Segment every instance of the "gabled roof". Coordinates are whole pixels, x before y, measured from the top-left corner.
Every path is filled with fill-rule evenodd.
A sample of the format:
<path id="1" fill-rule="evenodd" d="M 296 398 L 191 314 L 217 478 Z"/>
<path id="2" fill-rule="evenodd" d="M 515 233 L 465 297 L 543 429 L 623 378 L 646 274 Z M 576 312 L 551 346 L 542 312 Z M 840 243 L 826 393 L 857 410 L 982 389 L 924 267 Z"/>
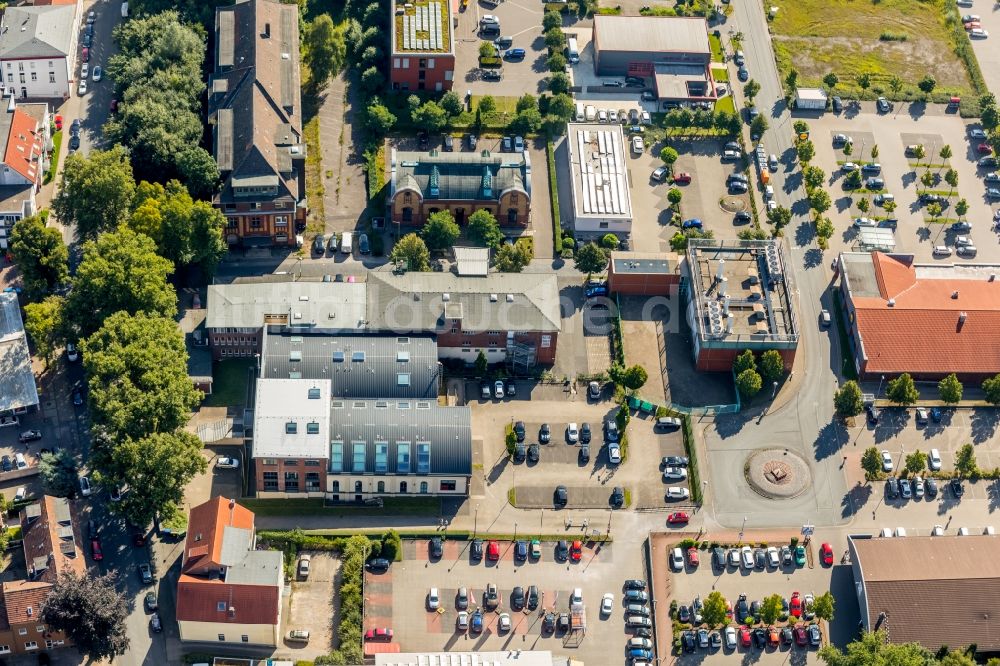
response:
<path id="1" fill-rule="evenodd" d="M 527 153 L 492 153 L 485 151 L 478 153 L 448 152 L 408 152 L 392 150 L 392 193 L 409 188 L 425 199 L 496 201 L 504 191 L 515 190 L 530 196 L 531 192 L 529 173 L 530 165 Z"/>
<path id="2" fill-rule="evenodd" d="M 12 6 L 5 9 L 0 27 L 0 60 L 67 57 L 70 53 L 75 27 L 75 5 L 55 6 Z"/>
<path id="3" fill-rule="evenodd" d="M 271 197 L 298 200 L 302 195 L 299 169 L 292 161 L 304 156 L 304 141 L 302 137 L 299 70 L 297 5 L 280 3 L 275 0 L 242 0 L 233 5 L 216 9 L 216 49 L 215 68 L 209 88 L 209 117 L 215 119 L 215 157 L 226 180 L 220 199 L 232 200 L 234 182 L 247 187 L 278 186 L 278 193 Z"/>
<path id="4" fill-rule="evenodd" d="M 652 52 L 664 54 L 675 53 L 696 53 L 706 55 L 711 54 L 706 19 L 699 17 L 669 17 L 594 15 L 593 27 L 595 47 L 601 50 L 631 52 Z"/>
<path id="5" fill-rule="evenodd" d="M 399 331 L 415 330 L 442 331 L 447 320 L 460 319 L 464 331 L 498 331 L 502 332 L 559 331 L 561 327 L 559 293 L 556 276 L 518 273 L 493 273 L 484 277 L 461 277 L 448 273 L 410 273 L 399 275 L 386 272 L 370 272 L 368 276 L 368 319 L 372 328 Z"/>
<path id="6" fill-rule="evenodd" d="M 215 497 L 207 502 L 191 509 L 183 559 L 182 571 L 187 572 L 233 565 L 232 558 L 224 557 L 224 538 L 228 529 L 239 530 L 238 534 L 242 535 L 249 530 L 251 538 L 247 540 L 247 544 L 251 543 L 254 524 L 254 514 L 243 506 L 223 497 Z"/>
<path id="7" fill-rule="evenodd" d="M 29 115 L 15 107 L 7 110 L 6 114 L 9 118 L 9 129 L 5 136 L 0 136 L 5 142 L 3 151 L 4 155 L 4 165 L 17 172 L 29 183 L 35 183 L 39 181 L 41 172 L 39 159 L 43 149 L 42 142 L 42 133 L 35 131 L 39 128 L 37 121 Z"/>
<path id="8" fill-rule="evenodd" d="M 250 282 L 208 286 L 205 328 L 212 329 L 233 327 L 240 328 L 258 328 L 267 323 L 280 323 L 290 326 L 329 331 L 360 331 L 366 328 L 366 284 L 342 282 Z"/>
<path id="9" fill-rule="evenodd" d="M 22 528 L 23 548 L 29 578 L 54 583 L 62 572 L 71 571 L 82 577 L 86 572 L 85 559 L 69 499 L 45 495 L 37 502 L 22 509 L 20 520 Z"/>
<path id="10" fill-rule="evenodd" d="M 2 592 L 6 615 L 5 619 L 8 625 L 33 622 L 40 623 L 41 608 L 44 602 L 53 586 L 51 582 L 43 581 L 16 580 L 2 583 Z"/>
<path id="11" fill-rule="evenodd" d="M 282 568 L 281 553 L 277 551 L 261 551 L 254 554 L 262 556 L 261 569 L 268 572 L 274 580 L 269 584 L 233 584 L 225 582 L 221 578 L 207 579 L 181 574 L 178 584 L 176 619 L 180 621 L 251 625 L 274 625 L 278 623 L 280 603 Z"/>

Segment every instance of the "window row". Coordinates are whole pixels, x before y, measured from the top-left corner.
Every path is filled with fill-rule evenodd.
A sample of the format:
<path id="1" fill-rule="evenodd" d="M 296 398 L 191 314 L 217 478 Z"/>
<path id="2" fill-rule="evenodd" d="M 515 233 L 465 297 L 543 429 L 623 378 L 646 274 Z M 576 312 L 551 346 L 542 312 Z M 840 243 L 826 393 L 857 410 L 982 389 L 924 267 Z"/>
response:
<path id="1" fill-rule="evenodd" d="M 341 441 L 334 441 L 331 446 L 330 473 L 365 473 L 367 469 L 367 443 L 362 441 L 351 441 L 349 450 L 351 455 L 350 465 L 345 465 L 345 443 Z M 412 442 L 396 442 L 396 456 L 395 474 L 406 474 L 414 472 L 418 474 L 429 474 L 431 470 L 431 444 L 427 442 L 417 442 L 415 446 L 416 464 L 414 469 L 411 458 Z M 389 441 L 379 441 L 374 444 L 375 453 L 372 470 L 377 474 L 389 473 Z"/>

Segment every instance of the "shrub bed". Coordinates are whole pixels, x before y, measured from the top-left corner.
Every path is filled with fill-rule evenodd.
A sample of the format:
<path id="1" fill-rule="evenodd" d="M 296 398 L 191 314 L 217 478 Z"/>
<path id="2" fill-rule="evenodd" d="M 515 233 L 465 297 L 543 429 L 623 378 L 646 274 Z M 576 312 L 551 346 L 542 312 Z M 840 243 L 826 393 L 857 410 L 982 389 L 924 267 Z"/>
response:
<path id="1" fill-rule="evenodd" d="M 547 162 L 549 179 L 551 209 L 553 224 L 553 239 L 554 253 L 558 255 L 562 252 L 563 248 L 562 241 L 562 230 L 559 210 L 558 189 L 554 155 L 554 151 L 551 140 L 547 140 L 546 145 Z"/>
<path id="2" fill-rule="evenodd" d="M 691 496 L 692 501 L 700 505 L 703 500 L 699 469 L 697 456 L 696 445 L 693 434 L 690 415 L 681 415 L 683 438 L 686 454 L 689 460 L 688 469 L 688 478 Z"/>

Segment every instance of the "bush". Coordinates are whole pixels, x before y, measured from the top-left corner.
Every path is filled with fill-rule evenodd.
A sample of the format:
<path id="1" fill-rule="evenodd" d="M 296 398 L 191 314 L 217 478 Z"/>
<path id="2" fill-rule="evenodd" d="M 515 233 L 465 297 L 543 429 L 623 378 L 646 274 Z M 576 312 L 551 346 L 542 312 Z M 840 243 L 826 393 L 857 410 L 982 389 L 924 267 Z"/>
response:
<path id="1" fill-rule="evenodd" d="M 550 197 L 553 226 L 554 252 L 558 254 L 562 252 L 567 246 L 562 237 L 562 229 L 559 208 L 557 178 L 554 157 L 554 152 L 551 140 L 546 141 L 546 150 L 549 179 Z M 572 244 L 568 246 L 572 249 Z"/>

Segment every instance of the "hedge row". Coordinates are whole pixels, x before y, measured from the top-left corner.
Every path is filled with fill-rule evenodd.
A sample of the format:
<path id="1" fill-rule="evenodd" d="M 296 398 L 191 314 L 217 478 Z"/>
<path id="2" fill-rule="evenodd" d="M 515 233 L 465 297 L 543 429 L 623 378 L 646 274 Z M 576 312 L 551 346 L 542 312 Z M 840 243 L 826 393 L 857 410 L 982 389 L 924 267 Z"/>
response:
<path id="1" fill-rule="evenodd" d="M 553 242 L 554 256 L 558 256 L 562 250 L 562 232 L 559 205 L 557 179 L 554 155 L 554 151 L 551 140 L 547 140 L 546 145 L 547 161 L 549 176 L 550 199 L 553 224 Z"/>
<path id="2" fill-rule="evenodd" d="M 688 479 L 692 501 L 699 505 L 702 503 L 703 499 L 695 440 L 693 434 L 690 415 L 681 415 L 682 422 L 683 440 L 686 453 L 689 460 L 688 467 Z"/>

